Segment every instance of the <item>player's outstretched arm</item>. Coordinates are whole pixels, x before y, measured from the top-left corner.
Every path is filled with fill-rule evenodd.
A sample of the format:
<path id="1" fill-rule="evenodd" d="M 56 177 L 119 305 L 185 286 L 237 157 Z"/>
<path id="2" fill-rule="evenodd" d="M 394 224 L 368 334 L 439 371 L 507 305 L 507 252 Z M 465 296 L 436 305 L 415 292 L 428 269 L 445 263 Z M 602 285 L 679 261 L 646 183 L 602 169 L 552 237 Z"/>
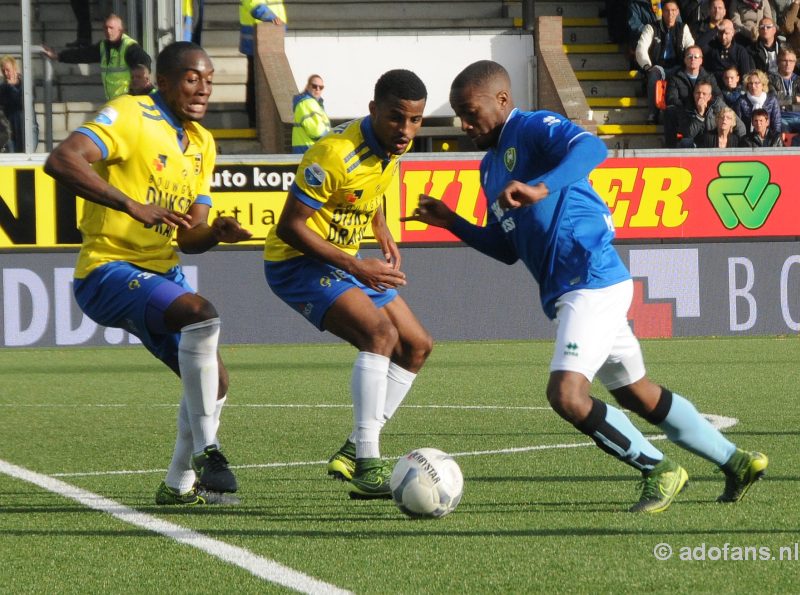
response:
<path id="1" fill-rule="evenodd" d="M 44 166 L 44 171 L 58 182 L 75 192 L 79 196 L 94 203 L 126 213 L 134 219 L 147 225 L 156 225 L 162 223 L 175 227 L 189 227 L 189 215 L 167 209 L 154 204 L 143 204 L 135 201 L 108 183 L 93 170 L 91 164 L 102 159 L 102 152 L 87 136 L 75 131 L 51 152 Z"/>
<path id="2" fill-rule="evenodd" d="M 191 218 L 192 224 L 189 229 L 179 229 L 177 235 L 177 241 L 182 252 L 189 254 L 196 254 L 206 252 L 220 243 L 236 243 L 252 238 L 252 233 L 246 229 L 233 217 L 218 217 L 209 226 L 208 217 L 210 206 L 203 204 L 193 204 L 188 213 Z"/>
<path id="3" fill-rule="evenodd" d="M 438 227 L 445 228 L 471 247 L 489 256 L 507 264 L 513 264 L 518 258 L 513 248 L 507 240 L 499 225 L 492 225 L 485 227 L 474 225 L 459 216 L 440 200 L 426 195 L 420 195 L 418 207 L 414 210 L 411 216 L 401 218 L 401 221 L 417 221 Z"/>
<path id="4" fill-rule="evenodd" d="M 367 286 L 378 291 L 405 285 L 405 274 L 393 268 L 391 264 L 375 258 L 358 259 L 342 251 L 312 231 L 307 225 L 307 220 L 314 214 L 314 209 L 304 204 L 290 192 L 277 225 L 276 231 L 279 238 L 307 256 L 327 263 L 350 273 Z"/>

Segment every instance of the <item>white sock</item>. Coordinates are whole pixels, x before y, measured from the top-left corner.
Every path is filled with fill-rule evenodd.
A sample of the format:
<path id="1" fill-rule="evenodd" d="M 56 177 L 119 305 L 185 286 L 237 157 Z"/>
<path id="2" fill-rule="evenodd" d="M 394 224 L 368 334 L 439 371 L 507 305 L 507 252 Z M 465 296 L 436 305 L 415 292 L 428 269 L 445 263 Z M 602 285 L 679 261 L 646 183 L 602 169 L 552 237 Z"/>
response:
<path id="1" fill-rule="evenodd" d="M 181 329 L 178 358 L 188 413 L 189 422 L 192 432 L 193 452 L 198 453 L 214 442 L 218 422 L 215 417 L 219 380 L 218 371 L 217 348 L 220 326 L 220 318 L 213 318 L 202 322 L 186 326 Z"/>
<path id="2" fill-rule="evenodd" d="M 217 435 L 220 423 L 221 413 L 223 407 L 227 400 L 227 394 L 220 399 L 217 400 L 214 414 L 213 416 L 215 425 L 214 430 L 214 443 L 220 448 L 220 443 L 219 439 Z"/>
<path id="3" fill-rule="evenodd" d="M 386 398 L 382 420 L 382 425 L 392 418 L 410 390 L 417 375 L 407 370 L 392 362 L 389 366 L 387 377 L 387 389 Z"/>
<path id="4" fill-rule="evenodd" d="M 380 458 L 379 439 L 386 399 L 387 383 L 387 377 L 390 361 L 388 357 L 363 351 L 358 353 L 353 369 L 351 382 L 354 422 L 354 438 L 357 458 Z"/>
<path id="5" fill-rule="evenodd" d="M 192 438 L 192 433 L 189 422 L 186 399 L 182 397 L 179 409 L 179 414 L 177 420 L 177 433 L 175 446 L 165 481 L 166 485 L 176 490 L 181 494 L 185 493 L 193 486 L 195 479 L 195 474 L 191 466 L 191 458 L 193 445 Z"/>

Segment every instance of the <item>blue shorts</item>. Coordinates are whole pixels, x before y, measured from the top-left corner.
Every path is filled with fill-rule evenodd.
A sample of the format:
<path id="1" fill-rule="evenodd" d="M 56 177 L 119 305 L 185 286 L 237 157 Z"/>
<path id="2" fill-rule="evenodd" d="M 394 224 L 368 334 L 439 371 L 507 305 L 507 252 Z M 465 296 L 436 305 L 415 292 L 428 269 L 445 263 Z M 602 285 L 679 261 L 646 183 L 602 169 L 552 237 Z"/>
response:
<path id="1" fill-rule="evenodd" d="M 97 323 L 104 326 L 122 328 L 139 338 L 148 350 L 173 369 L 177 371 L 177 356 L 180 333 L 169 331 L 164 323 L 164 312 L 179 296 L 195 291 L 188 283 L 179 265 L 164 273 L 157 273 L 140 268 L 122 260 L 103 265 L 93 270 L 85 279 L 74 279 L 73 291 L 77 302 L 84 313 Z"/>
<path id="2" fill-rule="evenodd" d="M 361 289 L 372 301 L 377 308 L 381 308 L 396 298 L 398 294 L 395 289 L 388 289 L 382 293 L 367 287 L 350 274 L 334 267 L 304 256 L 278 262 L 264 261 L 264 268 L 266 279 L 272 291 L 282 300 L 305 317 L 321 331 L 324 331 L 323 322 L 326 313 L 341 294 L 354 287 Z"/>

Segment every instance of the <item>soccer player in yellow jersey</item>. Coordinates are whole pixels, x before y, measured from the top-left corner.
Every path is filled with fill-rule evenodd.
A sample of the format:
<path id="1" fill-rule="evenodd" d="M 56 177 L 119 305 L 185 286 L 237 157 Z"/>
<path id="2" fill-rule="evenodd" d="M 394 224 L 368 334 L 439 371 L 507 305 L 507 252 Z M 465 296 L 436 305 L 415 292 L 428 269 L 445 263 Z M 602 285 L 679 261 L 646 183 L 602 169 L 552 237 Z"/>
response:
<path id="1" fill-rule="evenodd" d="M 212 88 L 213 66 L 204 49 L 189 42 L 178 42 L 166 47 L 157 58 L 157 92 L 144 96 L 122 96 L 107 103 L 94 118 L 77 129 L 52 152 L 45 164 L 45 172 L 86 200 L 80 224 L 83 240 L 75 271 L 74 294 L 83 312 L 101 325 L 124 328 L 139 338 L 148 350 L 180 376 L 183 387 L 176 444 L 169 470 L 156 495 L 157 504 L 180 504 L 231 503 L 237 500 L 228 494 L 239 487 L 216 438 L 220 415 L 228 390 L 228 374 L 217 353 L 220 321 L 213 304 L 195 293 L 183 275 L 172 241 L 177 228 L 177 243 L 184 253 L 203 253 L 221 242 L 234 243 L 252 236 L 231 217 L 219 217 L 209 224 L 211 177 L 215 159 L 214 139 L 199 123 L 205 114 Z"/>
<path id="2" fill-rule="evenodd" d="M 380 461 L 379 432 L 400 405 L 432 349 L 432 339 L 395 288 L 406 284 L 398 249 L 388 229 L 381 206 L 384 193 L 396 175 L 400 156 L 409 150 L 421 124 L 428 91 L 421 80 L 409 70 L 392 70 L 379 77 L 369 107 L 369 115 L 334 129 L 305 153 L 278 223 L 270 230 L 265 245 L 265 275 L 273 292 L 322 331 L 326 330 L 354 345 L 359 351 L 352 373 L 351 387 L 355 425 L 349 438 L 328 463 L 328 474 L 349 481 L 352 498 L 390 498 L 389 480 L 391 468 Z M 369 225 L 384 258 L 359 258 L 359 245 Z"/>

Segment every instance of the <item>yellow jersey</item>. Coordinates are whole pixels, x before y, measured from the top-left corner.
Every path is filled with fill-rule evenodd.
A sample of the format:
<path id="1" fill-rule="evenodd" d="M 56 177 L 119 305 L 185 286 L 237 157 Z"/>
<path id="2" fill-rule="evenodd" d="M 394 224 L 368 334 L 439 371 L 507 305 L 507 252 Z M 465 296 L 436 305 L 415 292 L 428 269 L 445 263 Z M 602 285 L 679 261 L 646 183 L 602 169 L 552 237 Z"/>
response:
<path id="1" fill-rule="evenodd" d="M 400 155 L 388 156 L 375 135 L 370 116 L 340 125 L 305 152 L 289 194 L 315 210 L 306 225 L 315 233 L 344 252 L 355 255 L 375 212 L 381 207 L 384 194 L 397 174 Z M 279 239 L 274 225 L 268 233 L 265 243 L 264 259 L 268 261 L 283 261 L 303 254 Z M 410 142 L 405 152 L 412 147 Z"/>
<path id="2" fill-rule="evenodd" d="M 216 152 L 212 135 L 197 122 L 182 123 L 175 118 L 158 93 L 141 96 L 121 96 L 107 103 L 92 120 L 75 130 L 89 137 L 101 151 L 103 158 L 92 166 L 102 178 L 132 199 L 144 204 L 153 203 L 176 211 L 187 212 L 194 202 L 211 205 L 210 188 Z M 125 213 L 85 200 L 79 225 L 83 240 L 75 272 L 75 278 L 85 278 L 93 269 L 108 262 L 126 261 L 150 271 L 165 272 L 179 263 L 172 241 L 175 229 L 164 224 L 146 226 Z M 188 147 L 183 151 L 179 140 L 185 135 L 188 139 Z"/>

